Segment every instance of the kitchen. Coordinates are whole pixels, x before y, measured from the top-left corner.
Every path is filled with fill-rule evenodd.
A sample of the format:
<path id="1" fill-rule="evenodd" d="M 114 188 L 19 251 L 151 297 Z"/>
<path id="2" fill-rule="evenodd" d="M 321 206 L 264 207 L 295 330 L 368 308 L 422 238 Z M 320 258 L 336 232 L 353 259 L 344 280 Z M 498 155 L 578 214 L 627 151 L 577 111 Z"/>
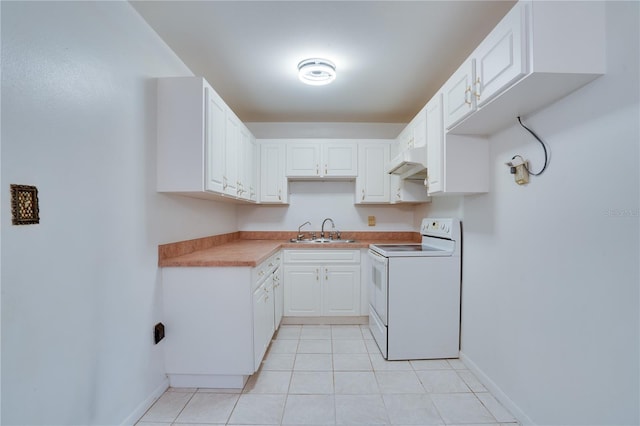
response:
<path id="1" fill-rule="evenodd" d="M 551 148 L 551 163 L 544 175 L 525 186 L 517 186 L 504 163 L 517 153 L 531 159 L 535 168 L 542 160 L 539 146 L 515 123 L 489 137 L 491 190 L 486 194 L 438 198 L 419 206 L 353 207 L 353 182 L 294 182 L 289 207 L 245 206 L 155 193 L 156 98 L 154 77 L 193 74 L 128 3 L 1 3 L 2 37 L 2 415 L 2 424 L 133 424 L 133 415 L 165 381 L 162 350 L 151 341 L 151 326 L 163 319 L 157 253 L 158 244 L 238 231 L 295 229 L 307 219 L 317 227 L 325 217 L 333 217 L 343 230 L 368 230 L 367 216 L 376 216 L 379 231 L 416 231 L 423 217 L 461 217 L 464 227 L 462 350 L 535 424 L 638 424 L 638 204 L 638 4 L 633 2 L 606 2 L 607 74 L 526 119 Z M 8 184 L 34 184 L 39 190 L 41 224 L 34 226 L 11 226 Z M 309 125 L 327 137 L 394 138 L 402 128 L 401 124 L 334 123 Z M 288 131 L 299 136 L 301 124 L 255 124 L 252 129 L 258 137 L 286 137 Z"/>

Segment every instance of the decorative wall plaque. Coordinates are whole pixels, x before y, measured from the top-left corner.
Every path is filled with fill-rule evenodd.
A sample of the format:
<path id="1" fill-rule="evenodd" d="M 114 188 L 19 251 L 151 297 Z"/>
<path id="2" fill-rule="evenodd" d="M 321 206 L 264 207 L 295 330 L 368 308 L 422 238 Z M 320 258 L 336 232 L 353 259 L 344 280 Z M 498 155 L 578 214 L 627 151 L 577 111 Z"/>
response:
<path id="1" fill-rule="evenodd" d="M 11 184 L 11 198 L 12 220 L 13 225 L 39 224 L 38 190 L 35 186 L 19 185 Z"/>

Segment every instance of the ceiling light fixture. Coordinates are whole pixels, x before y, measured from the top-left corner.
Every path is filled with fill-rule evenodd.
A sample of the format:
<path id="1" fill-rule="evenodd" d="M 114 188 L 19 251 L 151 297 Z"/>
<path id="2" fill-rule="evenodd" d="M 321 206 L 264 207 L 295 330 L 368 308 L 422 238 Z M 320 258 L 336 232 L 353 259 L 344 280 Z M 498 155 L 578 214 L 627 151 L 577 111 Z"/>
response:
<path id="1" fill-rule="evenodd" d="M 299 76 L 300 81 L 306 84 L 319 86 L 320 85 L 326 85 L 334 81 L 336 77 L 336 67 L 331 61 L 324 59 L 313 58 L 315 59 L 305 59 L 298 64 Z"/>

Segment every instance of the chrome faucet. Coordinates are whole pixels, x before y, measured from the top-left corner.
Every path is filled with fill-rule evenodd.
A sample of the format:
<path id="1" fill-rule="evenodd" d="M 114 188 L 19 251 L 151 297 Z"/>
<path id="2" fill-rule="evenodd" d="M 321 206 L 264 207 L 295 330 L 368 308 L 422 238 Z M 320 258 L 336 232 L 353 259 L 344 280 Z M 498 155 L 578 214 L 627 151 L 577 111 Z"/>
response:
<path id="1" fill-rule="evenodd" d="M 298 227 L 297 239 L 300 240 L 301 240 L 304 238 L 304 234 L 301 233 L 301 228 L 305 226 L 306 225 L 310 225 L 311 227 L 311 223 L 308 221 Z"/>
<path id="2" fill-rule="evenodd" d="M 335 229 L 335 225 L 332 219 L 331 218 L 327 218 L 322 222 L 320 238 L 324 238 L 324 227 L 326 222 L 329 221 L 331 222 L 332 228 L 333 229 Z"/>

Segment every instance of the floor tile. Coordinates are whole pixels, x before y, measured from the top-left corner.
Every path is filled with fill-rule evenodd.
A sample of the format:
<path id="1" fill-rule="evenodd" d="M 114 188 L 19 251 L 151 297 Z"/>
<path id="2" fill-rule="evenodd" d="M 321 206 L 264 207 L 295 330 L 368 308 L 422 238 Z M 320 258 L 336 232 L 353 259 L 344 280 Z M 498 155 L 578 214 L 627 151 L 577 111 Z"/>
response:
<path id="1" fill-rule="evenodd" d="M 465 423 L 496 423 L 496 420 L 473 393 L 453 393 L 449 394 L 431 394 L 432 401 L 438 410 L 446 424 Z"/>
<path id="2" fill-rule="evenodd" d="M 427 392 L 434 393 L 472 392 L 469 388 L 454 370 L 425 370 L 421 371 L 417 371 L 416 374 Z"/>
<path id="3" fill-rule="evenodd" d="M 334 371 L 334 376 L 335 394 L 376 394 L 380 392 L 374 373 L 371 371 Z"/>
<path id="4" fill-rule="evenodd" d="M 331 354 L 297 354 L 296 359 L 294 365 L 294 371 L 330 371 L 333 369 L 332 358 Z"/>
<path id="5" fill-rule="evenodd" d="M 213 393 L 234 394 L 241 394 L 243 389 L 239 388 L 198 388 L 197 393 Z"/>
<path id="6" fill-rule="evenodd" d="M 411 371 L 377 371 L 375 374 L 378 384 L 382 393 L 391 393 L 395 394 L 400 393 L 425 393 L 425 390 L 419 380 L 415 372 Z"/>
<path id="7" fill-rule="evenodd" d="M 347 325 L 333 325 L 331 329 L 332 335 L 332 339 L 363 339 L 363 336 L 359 326 Z"/>
<path id="8" fill-rule="evenodd" d="M 308 340 L 304 339 L 299 342 L 298 346 L 297 353 L 313 353 L 330 354 L 332 351 L 332 343 L 330 339 L 314 339 Z"/>
<path id="9" fill-rule="evenodd" d="M 486 392 L 488 391 L 485 387 L 476 377 L 471 371 L 467 370 L 458 370 L 457 373 L 464 381 L 470 389 L 474 392 Z"/>
<path id="10" fill-rule="evenodd" d="M 447 361 L 446 359 L 436 359 L 434 360 L 415 360 L 409 361 L 414 370 L 445 370 L 452 369 L 451 365 Z"/>
<path id="11" fill-rule="evenodd" d="M 373 335 L 372 335 L 368 325 L 360 325 L 361 332 L 365 340 L 372 340 L 374 339 Z"/>
<path id="12" fill-rule="evenodd" d="M 266 356 L 262 366 L 262 371 L 277 370 L 281 371 L 285 370 L 292 371 L 295 359 L 295 354 L 288 354 L 270 353 Z"/>
<path id="13" fill-rule="evenodd" d="M 175 392 L 165 392 L 150 408 L 140 420 L 144 422 L 173 422 L 194 394 L 193 392 Z"/>
<path id="14" fill-rule="evenodd" d="M 293 373 L 291 381 L 291 385 L 289 390 L 289 394 L 333 394 L 334 392 L 333 372 L 329 371 L 314 372 L 298 371 Z"/>
<path id="15" fill-rule="evenodd" d="M 373 369 L 370 359 L 368 354 L 333 354 L 334 368 L 335 371 L 372 371 Z"/>
<path id="16" fill-rule="evenodd" d="M 239 394 L 196 393 L 191 399 L 176 419 L 176 423 L 226 423 L 229 418 L 234 407 L 239 397 Z"/>
<path id="17" fill-rule="evenodd" d="M 298 340 L 291 340 L 283 339 L 281 340 L 274 340 L 271 344 L 269 350 L 269 354 L 276 353 L 296 353 L 297 348 L 298 344 Z"/>
<path id="18" fill-rule="evenodd" d="M 331 339 L 331 327 L 327 325 L 303 325 L 300 336 L 301 339 Z"/>
<path id="19" fill-rule="evenodd" d="M 459 359 L 448 359 L 447 361 L 451 366 L 453 369 L 460 370 L 466 370 L 467 368 L 467 366 Z"/>
<path id="20" fill-rule="evenodd" d="M 379 348 L 375 340 L 365 340 L 365 345 L 367 349 L 368 352 L 373 354 L 377 354 L 381 356 L 381 353 Z"/>
<path id="21" fill-rule="evenodd" d="M 303 326 L 297 325 L 282 325 L 279 329 L 276 336 L 276 340 L 287 339 L 299 339 L 302 327 Z"/>
<path id="22" fill-rule="evenodd" d="M 285 404 L 286 395 L 245 394 L 242 394 L 239 399 L 228 423 L 262 425 L 280 424 Z"/>
<path id="23" fill-rule="evenodd" d="M 337 339 L 333 341 L 333 353 L 338 354 L 366 353 L 368 353 L 365 343 L 365 341 L 361 339 L 357 340 L 351 339 Z"/>
<path id="24" fill-rule="evenodd" d="M 335 408 L 333 395 L 289 395 L 287 399 L 283 419 L 281 424 L 297 425 L 320 424 L 335 424 Z"/>
<path id="25" fill-rule="evenodd" d="M 230 426 L 251 425 L 255 426 L 278 425 L 352 425 L 363 424 L 369 426 L 387 425 L 400 426 L 433 425 L 496 426 L 517 426 L 518 422 L 488 391 L 477 378 L 459 359 L 437 360 L 391 361 L 384 360 L 366 325 L 310 325 L 298 326 L 284 325 L 272 342 L 258 373 L 250 377 L 244 389 L 169 388 L 135 425 L 140 426 L 194 426 L 226 424 Z"/>
<path id="26" fill-rule="evenodd" d="M 397 425 L 440 425 L 444 423 L 430 397 L 426 394 L 385 394 L 383 397 L 386 408 L 392 424 Z"/>
<path id="27" fill-rule="evenodd" d="M 408 361 L 389 361 L 385 360 L 379 352 L 377 353 L 370 353 L 370 357 L 372 365 L 374 370 L 381 371 L 413 371 L 413 369 Z"/>
<path id="28" fill-rule="evenodd" d="M 286 394 L 288 391 L 291 375 L 291 371 L 265 371 L 263 370 L 250 377 L 245 386 L 243 393 L 280 394 Z"/>
<path id="29" fill-rule="evenodd" d="M 513 415 L 509 411 L 505 409 L 502 405 L 495 397 L 488 393 L 480 393 L 476 395 L 481 402 L 498 421 L 498 422 L 505 423 L 515 422 L 517 421 Z"/>
<path id="30" fill-rule="evenodd" d="M 339 425 L 378 425 L 389 424 L 389 420 L 385 409 L 381 395 L 335 395 L 336 417 L 336 423 Z"/>

